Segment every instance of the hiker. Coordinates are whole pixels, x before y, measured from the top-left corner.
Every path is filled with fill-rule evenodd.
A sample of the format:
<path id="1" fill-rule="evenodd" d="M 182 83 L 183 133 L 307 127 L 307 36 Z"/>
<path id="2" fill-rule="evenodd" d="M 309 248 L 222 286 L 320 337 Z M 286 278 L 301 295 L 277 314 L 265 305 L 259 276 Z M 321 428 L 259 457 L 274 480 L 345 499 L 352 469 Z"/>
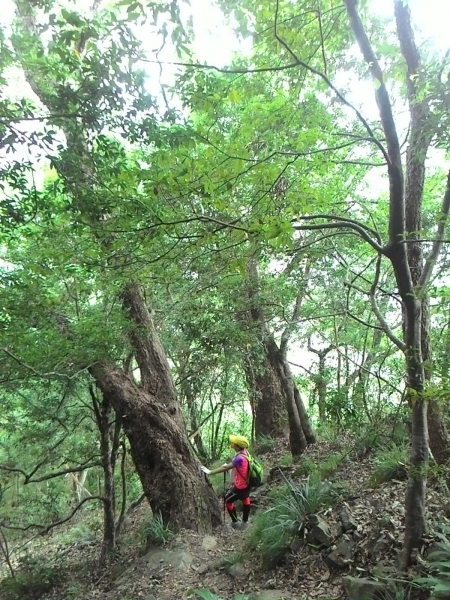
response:
<path id="1" fill-rule="evenodd" d="M 251 507 L 250 496 L 250 487 L 248 482 L 249 476 L 249 460 L 245 457 L 249 454 L 246 449 L 249 447 L 249 442 L 246 437 L 238 435 L 229 435 L 230 447 L 235 451 L 235 455 L 230 463 L 225 464 L 215 469 L 211 470 L 201 465 L 201 470 L 207 475 L 213 475 L 232 470 L 232 486 L 225 495 L 225 499 L 226 507 L 232 521 L 231 526 L 237 529 L 244 529 L 247 525 Z M 243 509 L 242 523 L 239 522 L 237 515 L 236 508 L 234 504 L 237 500 L 242 501 Z"/>

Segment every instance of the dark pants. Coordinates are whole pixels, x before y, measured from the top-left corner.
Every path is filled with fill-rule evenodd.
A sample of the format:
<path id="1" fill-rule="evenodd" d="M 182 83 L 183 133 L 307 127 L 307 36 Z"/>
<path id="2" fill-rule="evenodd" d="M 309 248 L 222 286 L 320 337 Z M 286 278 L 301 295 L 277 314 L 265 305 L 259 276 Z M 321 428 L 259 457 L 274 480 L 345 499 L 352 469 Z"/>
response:
<path id="1" fill-rule="evenodd" d="M 236 509 L 233 503 L 238 500 L 242 501 L 243 505 L 243 522 L 247 522 L 249 516 L 251 504 L 250 503 L 250 487 L 243 489 L 239 489 L 233 486 L 231 489 L 229 489 L 225 496 L 225 501 L 228 512 L 233 522 L 238 521 Z"/>

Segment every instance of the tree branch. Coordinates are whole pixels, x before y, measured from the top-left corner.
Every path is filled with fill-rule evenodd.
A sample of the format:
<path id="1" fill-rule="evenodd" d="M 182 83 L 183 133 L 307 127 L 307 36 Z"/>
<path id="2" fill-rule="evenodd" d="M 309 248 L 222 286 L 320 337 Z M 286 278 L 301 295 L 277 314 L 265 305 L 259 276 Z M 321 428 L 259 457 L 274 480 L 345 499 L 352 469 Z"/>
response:
<path id="1" fill-rule="evenodd" d="M 45 535 L 52 529 L 60 525 L 65 523 L 70 520 L 79 509 L 87 502 L 93 500 L 99 500 L 104 502 L 104 498 L 100 496 L 91 496 L 83 499 L 73 510 L 70 515 L 64 518 L 49 525 L 41 525 L 32 523 L 25 527 L 16 526 L 7 524 L 3 522 L 1 524 L 4 528 L 13 530 L 22 531 L 26 531 L 30 529 L 41 529 L 40 535 Z"/>
<path id="2" fill-rule="evenodd" d="M 350 103 L 340 91 L 336 88 L 327 75 L 311 66 L 300 59 L 289 46 L 281 37 L 278 32 L 278 24 L 279 0 L 276 3 L 275 14 L 274 33 L 275 37 L 278 41 L 294 59 L 299 67 L 301 66 L 310 72 L 321 78 L 336 95 L 342 103 L 349 107 L 353 111 L 368 133 L 372 142 L 378 147 L 387 161 L 389 162 L 389 156 L 381 142 L 376 138 L 369 124 L 357 108 Z"/>
<path id="3" fill-rule="evenodd" d="M 367 35 L 356 7 L 356 0 L 344 0 L 352 30 L 377 87 L 375 94 L 380 116 L 381 123 L 387 144 L 387 156 L 390 192 L 389 231 L 389 246 L 393 247 L 404 238 L 405 224 L 404 185 L 401 154 L 399 142 L 391 104 L 380 65 Z M 401 269 L 396 269 L 396 275 L 400 278 L 399 285 L 404 293 L 412 287 L 409 271 L 406 275 Z M 400 254 L 398 264 L 403 261 L 401 253 L 406 253 L 405 248 L 397 247 L 396 252 Z"/>
<path id="4" fill-rule="evenodd" d="M 378 254 L 385 254 L 384 248 L 370 237 L 367 232 L 365 227 L 352 221 L 343 219 L 339 217 L 329 217 L 336 219 L 338 222 L 321 224 L 299 225 L 293 225 L 293 228 L 297 230 L 311 230 L 334 229 L 351 229 L 357 232 L 361 238 L 365 240 Z M 298 217 L 300 219 L 319 218 L 317 217 Z"/>
<path id="5" fill-rule="evenodd" d="M 441 249 L 444 242 L 444 240 L 440 239 L 444 234 L 450 210 L 450 170 L 447 179 L 447 184 L 441 208 L 441 216 L 438 223 L 438 228 L 436 234 L 437 238 L 433 243 L 432 250 L 427 258 L 418 283 L 418 293 L 422 295 L 425 291 L 428 284 Z"/>
<path id="6" fill-rule="evenodd" d="M 29 370 L 39 378 L 60 377 L 65 378 L 71 380 L 77 377 L 78 375 L 87 370 L 96 364 L 95 362 L 82 368 L 76 372 L 72 376 L 65 373 L 60 373 L 52 371 L 45 373 L 41 373 L 32 367 L 16 356 L 6 348 L 2 347 L 4 348 L 0 348 L 0 352 L 4 352 L 6 354 L 10 357 L 21 366 Z"/>

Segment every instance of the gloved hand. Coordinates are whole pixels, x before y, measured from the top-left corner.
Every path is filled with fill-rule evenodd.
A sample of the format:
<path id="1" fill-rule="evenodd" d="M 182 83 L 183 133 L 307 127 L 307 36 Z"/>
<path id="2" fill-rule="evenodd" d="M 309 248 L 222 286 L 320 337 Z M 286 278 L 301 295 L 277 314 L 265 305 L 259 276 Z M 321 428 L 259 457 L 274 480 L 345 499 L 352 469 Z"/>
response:
<path id="1" fill-rule="evenodd" d="M 207 475 L 210 475 L 211 471 L 211 470 L 206 467 L 202 465 L 200 468 L 201 468 L 201 471 Z"/>

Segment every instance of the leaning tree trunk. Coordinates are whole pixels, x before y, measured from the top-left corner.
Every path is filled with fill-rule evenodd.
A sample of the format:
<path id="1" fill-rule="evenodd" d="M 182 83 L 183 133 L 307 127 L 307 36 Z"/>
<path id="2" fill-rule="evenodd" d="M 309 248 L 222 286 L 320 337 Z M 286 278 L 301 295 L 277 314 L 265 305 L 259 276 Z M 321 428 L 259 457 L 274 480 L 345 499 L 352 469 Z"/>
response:
<path id="1" fill-rule="evenodd" d="M 99 360 L 89 370 L 101 390 L 110 400 L 113 407 L 123 420 L 123 426 L 130 442 L 130 450 L 145 493 L 154 511 L 161 512 L 163 519 L 175 528 L 185 527 L 199 531 L 210 531 L 211 526 L 221 523 L 218 501 L 212 489 L 198 472 L 198 465 L 189 442 L 167 359 L 152 322 L 139 287 L 131 282 L 123 289 L 122 300 L 132 325 L 130 334 L 141 376 L 140 387 L 123 370 L 106 360 Z M 67 192 L 71 194 L 73 207 L 83 214 L 92 227 L 91 233 L 101 246 L 109 262 L 115 262 L 109 248 L 114 238 L 105 231 L 105 237 L 99 234 L 101 223 L 108 221 L 101 205 L 95 206 L 99 185 L 88 141 L 89 133 L 80 127 L 77 119 L 61 120 L 60 125 L 65 135 L 67 149 L 54 164 L 65 183 Z M 24 74 L 33 90 L 50 112 L 59 113 L 65 97 L 57 94 L 66 90 L 47 68 L 31 72 L 24 57 Z M 33 2 L 16 0 L 18 17 L 27 38 L 45 59 L 46 53 L 39 35 L 40 29 Z M 18 43 L 18 55 L 26 56 Z M 99 93 L 98 104 L 102 104 L 102 97 Z"/>
<path id="2" fill-rule="evenodd" d="M 93 373 L 102 391 L 108 393 L 114 407 L 122 416 L 124 429 L 130 442 L 130 451 L 146 495 L 154 513 L 160 512 L 165 522 L 169 522 L 174 529 L 187 528 L 201 532 L 208 531 L 221 522 L 219 504 L 211 486 L 199 473 L 198 464 L 188 438 L 185 424 L 179 404 L 169 364 L 148 310 L 140 286 L 132 282 L 125 287 L 122 296 L 123 305 L 133 326 L 129 333 L 140 372 L 141 385 L 137 386 L 123 371 L 114 365 L 93 366 Z"/>
<path id="3" fill-rule="evenodd" d="M 175 417 L 172 407 L 163 405 L 147 392 L 141 388 L 117 366 L 99 363 L 90 368 L 99 388 L 110 398 L 113 407 L 123 416 L 123 427 L 130 443 L 131 454 L 145 493 L 154 514 L 160 513 L 165 521 L 175 530 L 185 528 L 204 533 L 221 523 L 221 516 L 217 499 L 212 488 L 199 473 L 198 465 L 189 442 L 185 429 Z"/>

